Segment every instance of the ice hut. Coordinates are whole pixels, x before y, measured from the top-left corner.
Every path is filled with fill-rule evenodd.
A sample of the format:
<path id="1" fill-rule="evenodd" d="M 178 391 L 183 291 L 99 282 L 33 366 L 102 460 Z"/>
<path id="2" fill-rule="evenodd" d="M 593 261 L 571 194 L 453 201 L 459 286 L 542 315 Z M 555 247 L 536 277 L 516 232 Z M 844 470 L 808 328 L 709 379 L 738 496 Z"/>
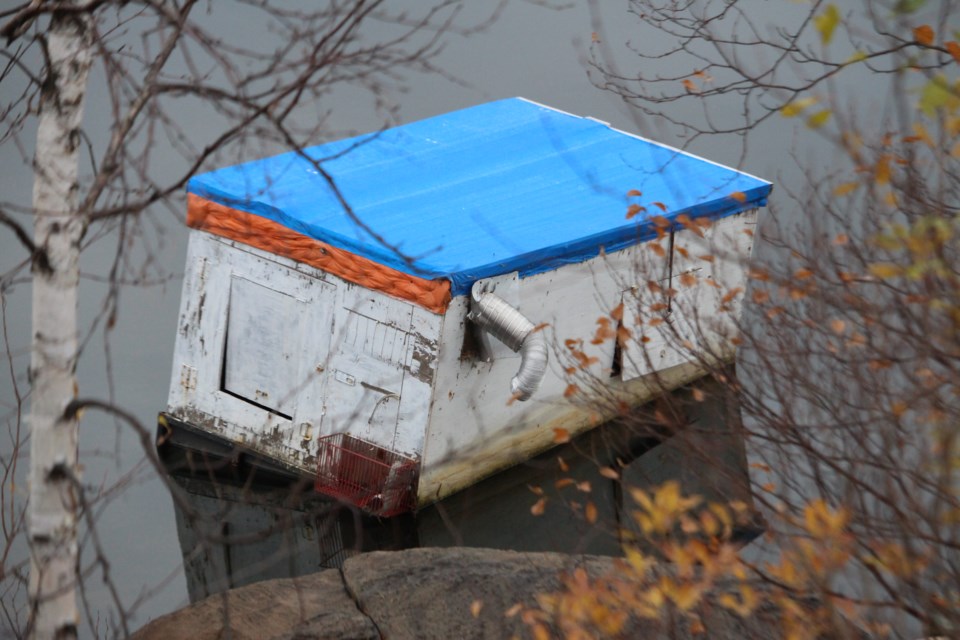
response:
<path id="1" fill-rule="evenodd" d="M 708 360 L 732 358 L 736 317 L 756 216 L 772 187 L 768 182 L 583 117 L 518 98 L 497 101 L 398 127 L 212 171 L 189 181 L 187 223 L 191 227 L 168 407 L 159 420 L 165 432 L 190 446 L 243 453 L 287 471 L 316 475 L 317 489 L 385 516 L 434 501 L 552 446 L 558 434 L 583 432 L 612 413 L 700 377 Z M 613 402 L 595 402 L 597 383 Z"/>

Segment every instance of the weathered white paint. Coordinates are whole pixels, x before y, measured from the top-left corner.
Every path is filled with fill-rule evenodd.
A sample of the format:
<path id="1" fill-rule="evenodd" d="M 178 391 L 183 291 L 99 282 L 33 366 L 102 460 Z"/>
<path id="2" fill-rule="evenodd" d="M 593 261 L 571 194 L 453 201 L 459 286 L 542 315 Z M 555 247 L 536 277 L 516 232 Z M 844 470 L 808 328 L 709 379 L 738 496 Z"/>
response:
<path id="1" fill-rule="evenodd" d="M 87 78 L 91 60 L 91 29 L 87 15 L 64 11 L 51 14 L 45 49 L 47 63 L 41 95 L 34 166 L 34 242 L 47 260 L 34 262 L 31 369 L 29 534 L 31 553 L 29 592 L 32 610 L 31 633 L 34 638 L 75 637 L 78 620 L 76 601 L 77 543 L 77 498 L 74 484 L 78 476 L 77 455 L 78 420 L 64 417 L 64 410 L 77 393 L 75 371 L 78 352 L 77 333 L 77 308 L 80 243 L 86 224 L 77 209 L 79 134 Z"/>
<path id="2" fill-rule="evenodd" d="M 484 283 L 535 323 L 544 323 L 553 354 L 539 391 L 528 402 L 511 402 L 510 381 L 518 369 L 518 355 L 477 330 L 467 319 L 469 297 L 455 297 L 444 315 L 435 315 L 411 303 L 360 287 L 304 265 L 198 231 L 192 230 L 169 404 L 172 414 L 309 474 L 318 436 L 344 432 L 422 461 L 418 498 L 420 505 L 444 497 L 502 468 L 529 458 L 552 445 L 555 427 L 576 433 L 595 426 L 618 411 L 618 402 L 634 405 L 702 376 L 704 363 L 696 359 L 730 360 L 738 305 L 735 295 L 721 314 L 721 301 L 734 287 L 742 287 L 751 238 L 745 233 L 757 214 L 749 211 L 714 224 L 700 236 L 691 229 L 675 232 L 672 261 L 652 251 L 647 243 L 522 279 L 511 273 Z M 632 335 L 622 352 L 617 374 L 614 339 L 594 340 L 602 316 L 617 326 L 610 313 L 624 302 L 623 323 Z M 646 286 L 651 280 L 677 292 L 668 298 Z M 479 353 L 465 351 L 469 331 L 479 340 Z M 671 309 L 651 312 L 650 306 L 669 299 Z M 564 397 L 570 384 L 579 385 L 585 392 Z M 602 401 L 585 391 L 600 383 Z M 591 363 L 580 369 L 575 350 Z M 231 373 L 232 362 L 243 368 Z M 668 238 L 659 241 L 666 251 Z"/>
<path id="3" fill-rule="evenodd" d="M 509 381 L 516 370 L 516 360 L 493 349 L 482 359 L 459 357 L 465 332 L 473 329 L 465 320 L 467 299 L 456 298 L 447 312 L 440 344 L 437 381 L 422 460 L 423 464 L 418 491 L 420 504 L 437 500 L 503 468 L 522 461 L 553 445 L 554 428 L 562 428 L 574 434 L 595 426 L 616 413 L 618 400 L 632 406 L 701 377 L 704 363 L 693 362 L 695 354 L 714 362 L 732 359 L 739 295 L 732 297 L 730 313 L 718 311 L 721 298 L 737 287 L 743 287 L 746 261 L 749 256 L 756 210 L 721 220 L 704 231 L 704 239 L 690 230 L 680 230 L 674 239 L 673 279 L 678 280 L 670 324 L 681 329 L 678 340 L 666 323 L 641 330 L 636 324 L 637 311 L 628 315 L 625 303 L 624 320 L 632 335 L 623 357 L 623 374 L 612 378 L 616 344 L 611 338 L 592 345 L 600 316 L 607 316 L 633 290 L 650 293 L 647 280 L 668 284 L 671 274 L 669 256 L 658 256 L 646 243 L 526 278 L 500 277 L 496 284 L 496 293 L 512 297 L 519 311 L 537 323 L 550 323 L 545 330 L 554 348 L 548 370 L 538 393 L 526 402 L 510 402 Z M 699 269 L 697 277 L 717 280 L 719 290 L 700 281 L 689 287 L 679 284 L 678 270 Z M 594 363 L 570 376 L 564 369 L 580 364 L 566 344 L 568 339 Z M 640 299 L 645 308 L 661 300 L 641 292 Z M 584 391 L 566 399 L 564 393 L 571 383 Z M 648 333 L 657 340 L 647 343 L 640 340 Z M 683 340 L 694 340 L 693 349 L 683 346 Z M 713 262 L 698 258 L 705 254 L 714 256 Z M 596 389 L 597 383 L 605 386 L 597 399 Z M 680 246 L 689 253 L 690 259 L 683 258 Z M 659 242 L 667 250 L 668 237 Z M 595 398 L 585 403 L 580 396 Z M 649 362 L 655 366 L 633 366 Z"/>
<path id="4" fill-rule="evenodd" d="M 312 473 L 317 437 L 349 430 L 354 435 L 403 454 L 417 456 L 422 448 L 423 429 L 411 426 L 425 424 L 441 317 L 377 292 L 360 287 L 305 265 L 202 232 L 191 231 L 168 406 L 171 413 L 227 440 L 248 447 L 296 469 Z M 266 289 L 273 293 L 256 297 Z M 236 363 L 242 370 L 230 371 Z"/>

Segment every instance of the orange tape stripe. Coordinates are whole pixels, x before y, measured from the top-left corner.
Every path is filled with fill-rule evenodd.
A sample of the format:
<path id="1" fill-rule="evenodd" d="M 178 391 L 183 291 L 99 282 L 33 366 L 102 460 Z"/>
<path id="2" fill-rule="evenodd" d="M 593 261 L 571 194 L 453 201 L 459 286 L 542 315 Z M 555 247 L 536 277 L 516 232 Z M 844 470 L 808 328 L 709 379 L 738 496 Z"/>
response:
<path id="1" fill-rule="evenodd" d="M 450 283 L 447 279 L 429 280 L 409 275 L 315 239 L 309 238 L 274 221 L 213 202 L 195 194 L 188 194 L 187 222 L 188 226 L 233 240 L 313 266 L 353 283 L 413 302 L 435 313 L 444 314 L 451 299 Z"/>

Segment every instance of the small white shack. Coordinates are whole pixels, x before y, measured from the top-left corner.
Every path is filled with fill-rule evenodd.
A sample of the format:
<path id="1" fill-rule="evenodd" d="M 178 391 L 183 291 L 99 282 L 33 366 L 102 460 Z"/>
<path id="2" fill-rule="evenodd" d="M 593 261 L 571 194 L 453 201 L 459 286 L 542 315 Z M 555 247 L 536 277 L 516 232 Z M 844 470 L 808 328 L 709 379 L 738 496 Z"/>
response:
<path id="1" fill-rule="evenodd" d="M 518 98 L 494 102 L 383 131 L 225 168 L 193 178 L 188 185 L 189 245 L 168 407 L 159 422 L 172 438 L 195 443 L 200 435 L 221 451 L 238 450 L 293 473 L 317 474 L 317 489 L 384 516 L 435 501 L 549 447 L 559 438 L 589 429 L 616 412 L 702 376 L 705 360 L 732 359 L 736 318 L 757 210 L 766 203 L 770 183 L 584 118 Z M 586 401 L 600 389 L 607 402 Z"/>

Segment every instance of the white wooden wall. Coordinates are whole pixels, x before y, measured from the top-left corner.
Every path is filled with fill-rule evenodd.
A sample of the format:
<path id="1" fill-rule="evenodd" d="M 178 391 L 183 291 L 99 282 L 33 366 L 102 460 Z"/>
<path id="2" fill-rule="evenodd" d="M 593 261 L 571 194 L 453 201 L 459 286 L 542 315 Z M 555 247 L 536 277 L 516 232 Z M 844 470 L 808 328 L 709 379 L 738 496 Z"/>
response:
<path id="1" fill-rule="evenodd" d="M 665 256 L 652 251 L 648 243 L 522 279 L 513 274 L 489 280 L 496 293 L 515 306 L 535 324 L 549 323 L 545 330 L 552 346 L 551 361 L 539 391 L 527 402 L 510 402 L 509 381 L 519 367 L 519 356 L 502 346 L 493 345 L 489 362 L 478 359 L 460 359 L 465 330 L 473 330 L 465 320 L 468 304 L 466 296 L 455 299 L 446 315 L 442 334 L 438 372 L 424 453 L 419 492 L 421 504 L 438 499 L 506 466 L 517 463 L 552 445 L 555 427 L 574 434 L 601 422 L 614 407 L 584 402 L 590 384 L 603 383 L 619 399 L 636 404 L 657 394 L 660 385 L 680 387 L 703 374 L 693 354 L 706 349 L 725 360 L 731 359 L 741 294 L 734 294 L 721 312 L 721 299 L 744 284 L 745 265 L 750 254 L 756 211 L 722 219 L 699 233 L 686 229 L 675 233 L 672 270 L 669 266 L 669 237 L 659 241 Z M 625 326 L 632 335 L 621 358 L 622 372 L 612 377 L 616 345 L 612 338 L 593 345 L 600 316 L 607 316 L 615 330 L 616 323 L 608 314 L 623 301 Z M 650 290 L 649 279 L 676 291 L 668 309 L 651 313 L 650 307 L 667 298 Z M 565 341 L 578 341 L 574 347 L 596 362 L 570 376 L 565 369 L 578 363 Z M 577 384 L 581 391 L 565 398 L 569 384 Z M 663 314 L 661 323 L 650 326 L 651 316 Z M 653 371 L 661 378 L 651 385 Z"/>
<path id="2" fill-rule="evenodd" d="M 312 473 L 317 437 L 345 430 L 377 444 L 419 458 L 435 369 L 435 360 L 442 317 L 404 301 L 349 283 L 317 269 L 199 231 L 191 231 L 168 406 L 172 414 L 230 441 L 249 447 L 290 465 Z"/>

